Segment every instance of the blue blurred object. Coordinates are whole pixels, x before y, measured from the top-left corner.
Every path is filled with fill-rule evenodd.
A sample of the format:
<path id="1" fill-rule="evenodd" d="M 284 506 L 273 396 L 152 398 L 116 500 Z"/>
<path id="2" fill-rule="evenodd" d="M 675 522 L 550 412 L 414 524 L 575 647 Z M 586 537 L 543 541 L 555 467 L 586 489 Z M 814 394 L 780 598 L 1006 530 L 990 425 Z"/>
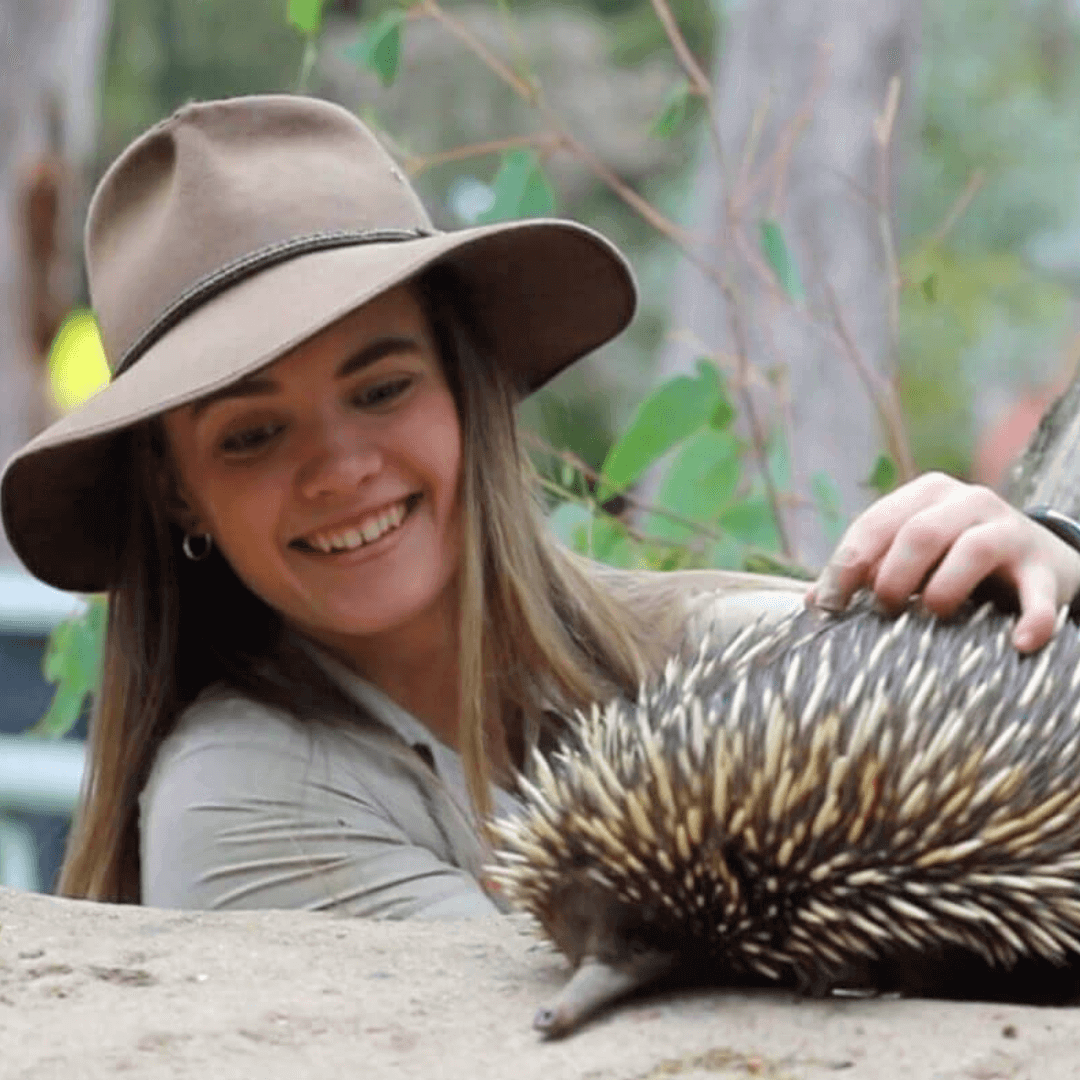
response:
<path id="1" fill-rule="evenodd" d="M 47 712 L 54 689 L 42 675 L 42 661 L 51 631 L 61 621 L 80 613 L 85 605 L 80 597 L 53 589 L 12 565 L 0 565 L 0 883 L 22 888 L 52 890 L 62 858 L 69 822 L 69 814 L 77 795 L 87 718 L 83 716 L 67 738 L 57 741 L 15 738 Z"/>

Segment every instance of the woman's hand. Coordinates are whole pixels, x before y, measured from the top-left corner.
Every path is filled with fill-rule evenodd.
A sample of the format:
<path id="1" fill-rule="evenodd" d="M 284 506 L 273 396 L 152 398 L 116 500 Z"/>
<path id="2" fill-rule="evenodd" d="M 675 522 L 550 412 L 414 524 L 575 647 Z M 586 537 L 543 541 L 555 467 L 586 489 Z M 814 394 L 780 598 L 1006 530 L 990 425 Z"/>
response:
<path id="1" fill-rule="evenodd" d="M 953 613 L 985 577 L 994 576 L 1016 589 L 1021 612 L 1013 633 L 1013 643 L 1022 653 L 1039 648 L 1052 636 L 1058 610 L 1071 602 L 1080 587 L 1080 554 L 1046 528 L 1026 517 L 988 488 L 967 484 L 940 473 L 928 473 L 895 490 L 868 508 L 850 526 L 808 595 L 808 602 L 840 611 L 860 587 L 870 587 L 888 610 L 902 607 L 918 591 L 925 607 L 942 617 Z"/>

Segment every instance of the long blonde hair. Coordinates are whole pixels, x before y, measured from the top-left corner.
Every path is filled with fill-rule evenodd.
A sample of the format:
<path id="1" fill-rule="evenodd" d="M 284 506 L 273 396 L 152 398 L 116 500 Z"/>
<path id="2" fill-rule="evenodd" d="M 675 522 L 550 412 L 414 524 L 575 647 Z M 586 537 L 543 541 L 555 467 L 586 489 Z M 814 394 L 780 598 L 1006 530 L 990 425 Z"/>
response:
<path id="1" fill-rule="evenodd" d="M 516 764 L 520 764 L 521 720 L 544 697 L 576 708 L 616 692 L 633 693 L 644 675 L 656 668 L 672 647 L 680 618 L 667 588 L 641 588 L 634 575 L 599 574 L 549 536 L 538 512 L 530 465 L 518 442 L 514 409 L 520 391 L 490 358 L 460 278 L 438 267 L 418 280 L 415 286 L 438 343 L 460 417 L 464 447 L 461 485 L 464 531 L 461 573 L 459 746 L 472 800 L 481 822 L 490 812 L 491 757 L 487 745 L 492 723 L 500 723 Z M 62 895 L 134 903 L 140 899 L 138 799 L 159 748 L 188 704 L 208 685 L 219 681 L 305 720 L 356 723 L 371 720 L 284 631 L 282 619 L 245 587 L 219 553 L 196 566 L 179 556 L 181 535 L 164 508 L 159 477 L 168 464 L 159 420 L 124 433 L 126 452 L 117 455 L 132 472 L 116 478 L 133 492 L 121 555 L 119 584 L 110 594 L 102 683 L 89 730 L 87 775 L 57 888 Z"/>

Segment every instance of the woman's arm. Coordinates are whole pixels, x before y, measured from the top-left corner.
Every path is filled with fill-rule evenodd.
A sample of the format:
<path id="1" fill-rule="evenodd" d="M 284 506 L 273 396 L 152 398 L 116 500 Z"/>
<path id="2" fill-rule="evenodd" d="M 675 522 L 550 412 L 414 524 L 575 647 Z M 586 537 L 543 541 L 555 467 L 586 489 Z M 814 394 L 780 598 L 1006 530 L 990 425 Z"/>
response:
<path id="1" fill-rule="evenodd" d="M 1016 590 L 1021 612 L 1013 633 L 1013 643 L 1021 652 L 1037 649 L 1051 637 L 1059 608 L 1072 602 L 1080 588 L 1080 554 L 1045 527 L 1027 517 L 989 489 L 964 483 L 941 473 L 928 473 L 903 486 L 872 505 L 852 523 L 808 596 L 809 601 L 830 609 L 842 609 L 858 588 L 871 587 L 885 607 L 899 608 L 917 591 L 928 608 L 942 616 L 953 613 L 982 581 L 992 575 Z"/>
<path id="2" fill-rule="evenodd" d="M 142 899 L 145 904 L 167 908 L 331 910 L 361 916 L 442 918 L 488 915 L 497 911 L 471 873 L 450 861 L 452 854 L 428 800 L 407 771 L 348 731 L 306 726 L 246 699 L 233 697 L 200 702 L 186 715 L 179 730 L 163 747 L 141 800 Z"/>

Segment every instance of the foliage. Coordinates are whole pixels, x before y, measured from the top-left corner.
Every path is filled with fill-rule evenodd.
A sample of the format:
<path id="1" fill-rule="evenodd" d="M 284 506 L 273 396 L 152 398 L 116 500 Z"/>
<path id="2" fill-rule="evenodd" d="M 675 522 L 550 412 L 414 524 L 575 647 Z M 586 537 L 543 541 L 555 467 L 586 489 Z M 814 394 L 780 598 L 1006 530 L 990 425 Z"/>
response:
<path id="1" fill-rule="evenodd" d="M 918 465 L 966 473 L 978 424 L 989 419 L 978 412 L 984 386 L 1019 389 L 1048 381 L 1060 361 L 1054 342 L 1061 337 L 1068 308 L 1066 287 L 1077 280 L 1080 222 L 1076 185 L 1080 156 L 1080 28 L 1060 0 L 1007 1 L 995 4 L 992 18 L 981 0 L 924 0 L 921 66 L 914 107 L 921 123 L 906 150 L 899 211 L 905 251 L 901 325 L 900 390 Z M 935 235 L 939 224 L 975 178 L 982 182 L 969 207 L 944 237 Z"/>
<path id="2" fill-rule="evenodd" d="M 43 662 L 43 672 L 47 681 L 56 684 L 56 690 L 48 712 L 28 731 L 28 735 L 58 738 L 68 733 L 78 720 L 88 697 L 96 692 L 99 683 L 102 651 L 107 614 L 107 604 L 104 596 L 89 597 L 85 613 L 62 622 L 53 632 Z"/>

